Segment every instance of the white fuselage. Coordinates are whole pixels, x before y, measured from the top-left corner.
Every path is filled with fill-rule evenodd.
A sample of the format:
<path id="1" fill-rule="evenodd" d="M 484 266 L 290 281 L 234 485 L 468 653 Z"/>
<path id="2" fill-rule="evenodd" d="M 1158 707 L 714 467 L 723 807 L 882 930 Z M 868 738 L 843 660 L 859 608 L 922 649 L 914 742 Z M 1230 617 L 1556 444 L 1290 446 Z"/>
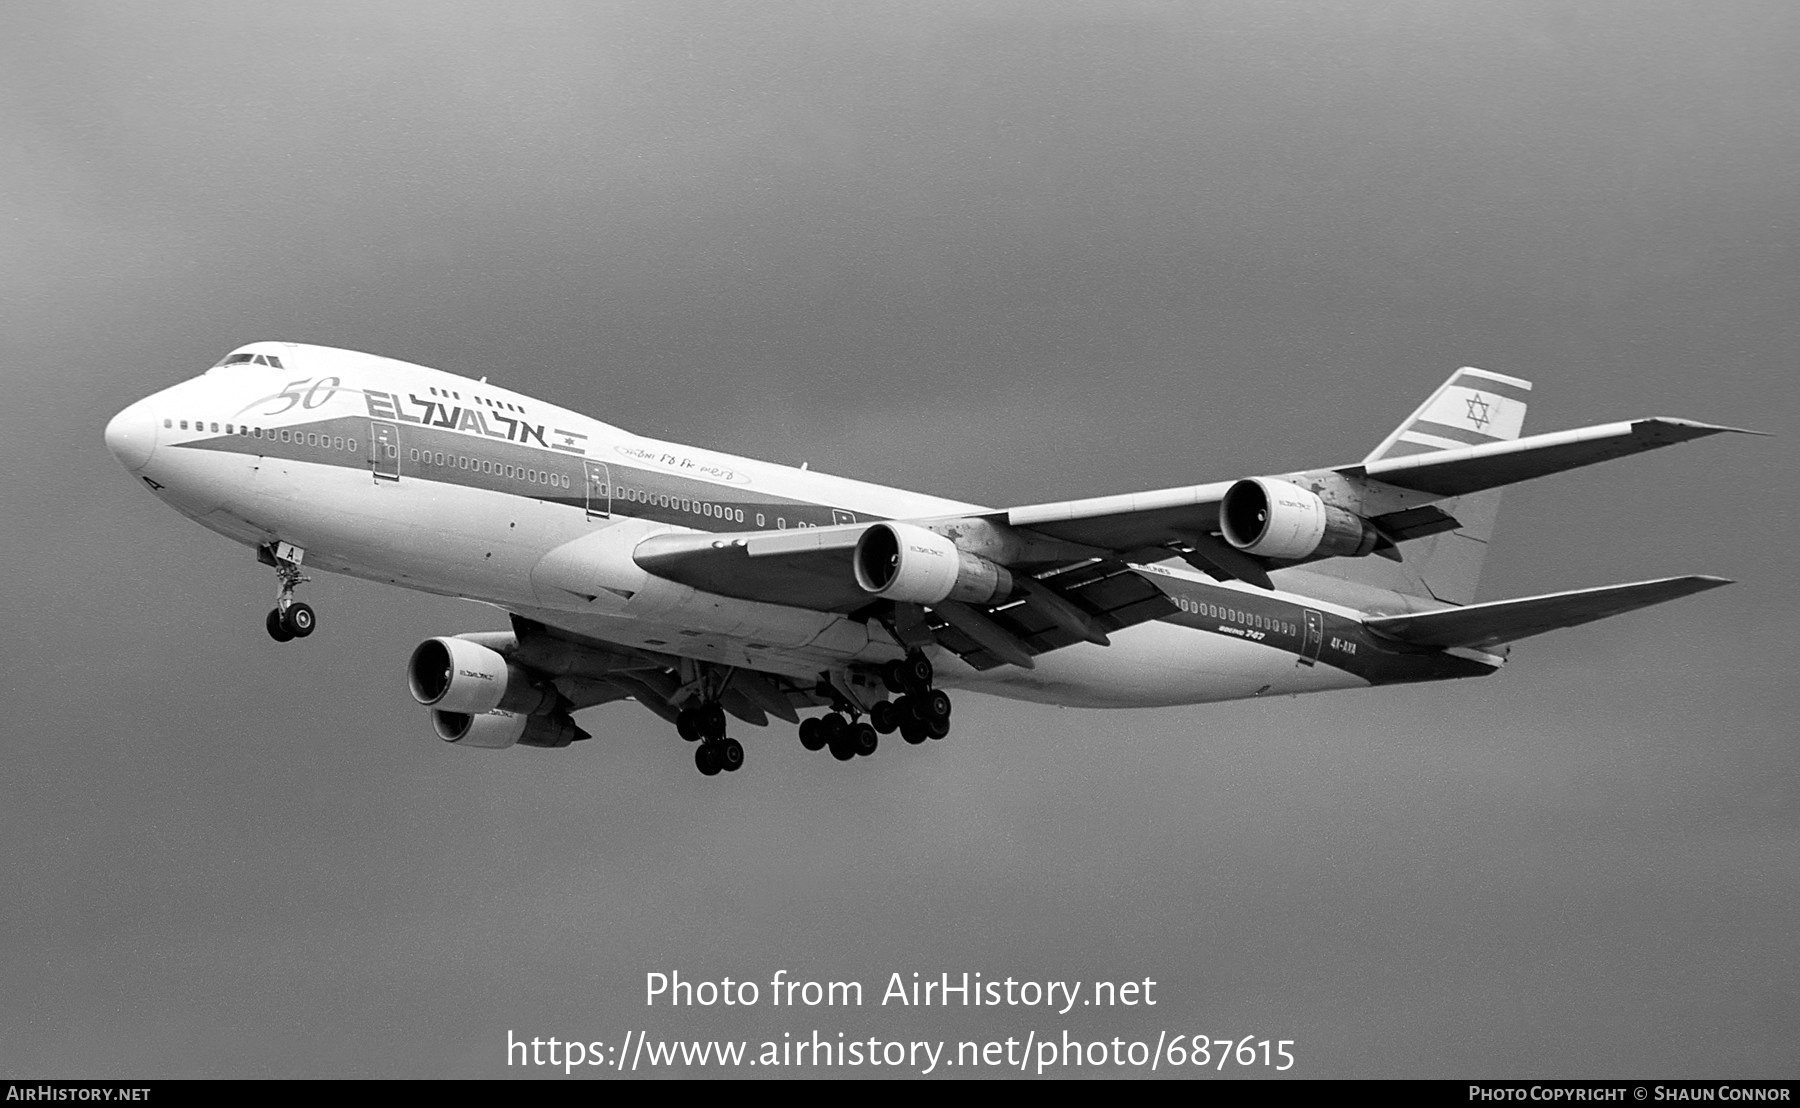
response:
<path id="1" fill-rule="evenodd" d="M 904 653 L 880 625 L 831 613 L 711 595 L 621 565 L 620 578 L 572 592 L 546 556 L 605 530 L 626 548 L 655 533 L 754 531 L 983 512 L 978 506 L 645 438 L 495 385 L 373 355 L 299 344 L 255 343 L 238 350 L 279 364 L 225 364 L 154 395 L 122 413 L 107 434 L 130 442 L 120 456 L 165 502 L 210 529 L 253 547 L 280 541 L 305 549 L 305 566 L 475 600 L 598 640 L 807 679 L 856 663 L 882 662 Z M 1081 643 L 1038 656 L 1034 670 L 1005 665 L 978 673 L 948 651 L 933 652 L 940 683 L 1020 699 L 1093 707 L 1158 706 L 1361 686 L 1370 682 L 1335 664 L 1300 663 L 1292 650 L 1167 619 L 1118 630 L 1108 647 Z M 1268 599 L 1269 593 L 1200 576 L 1177 561 L 1141 569 L 1158 586 Z M 1276 594 L 1337 621 L 1357 621 L 1362 613 L 1305 596 Z"/>

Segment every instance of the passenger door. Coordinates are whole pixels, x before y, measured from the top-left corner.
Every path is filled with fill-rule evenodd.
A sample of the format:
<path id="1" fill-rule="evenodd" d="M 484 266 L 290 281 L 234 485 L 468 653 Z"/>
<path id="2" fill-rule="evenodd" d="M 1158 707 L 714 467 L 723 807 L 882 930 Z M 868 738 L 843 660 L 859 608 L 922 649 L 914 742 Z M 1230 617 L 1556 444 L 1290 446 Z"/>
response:
<path id="1" fill-rule="evenodd" d="M 590 520 L 610 518 L 610 503 L 611 495 L 609 471 L 605 464 L 594 461 L 585 461 L 586 481 L 586 504 L 587 516 Z"/>
<path id="2" fill-rule="evenodd" d="M 1303 611 L 1304 627 L 1304 637 L 1300 654 L 1296 664 L 1310 666 L 1314 665 L 1319 657 L 1323 641 L 1323 616 L 1315 610 L 1308 609 Z"/>
<path id="3" fill-rule="evenodd" d="M 370 458 L 373 475 L 376 480 L 398 481 L 400 477 L 399 432 L 397 425 L 382 421 L 371 421 L 371 453 Z"/>

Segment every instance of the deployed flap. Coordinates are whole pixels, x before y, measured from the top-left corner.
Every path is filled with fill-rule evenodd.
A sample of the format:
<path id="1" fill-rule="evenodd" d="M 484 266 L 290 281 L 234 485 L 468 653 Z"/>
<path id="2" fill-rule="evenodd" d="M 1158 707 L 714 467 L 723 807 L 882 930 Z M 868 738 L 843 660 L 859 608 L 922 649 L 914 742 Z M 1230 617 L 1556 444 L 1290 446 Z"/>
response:
<path id="1" fill-rule="evenodd" d="M 671 532 L 650 536 L 635 546 L 632 559 L 643 571 L 704 591 L 736 598 L 824 611 L 849 612 L 864 607 L 874 599 L 856 584 L 852 561 L 855 547 L 868 523 L 831 527 L 740 533 Z"/>
<path id="2" fill-rule="evenodd" d="M 1488 647 L 1608 617 L 1732 583 L 1724 578 L 1697 575 L 1676 577 L 1472 605 L 1429 612 L 1371 618 L 1364 621 L 1370 629 L 1411 644 L 1440 647 Z"/>
<path id="3" fill-rule="evenodd" d="M 1451 497 L 1502 486 L 1719 433 L 1762 433 L 1674 418 L 1653 417 L 1478 445 L 1384 459 L 1336 469 L 1348 477 L 1361 477 L 1439 497 Z"/>
<path id="4" fill-rule="evenodd" d="M 1053 651 L 1131 626 L 1172 615 L 1178 610 L 1173 601 L 1142 573 L 1128 565 L 1108 559 L 1094 559 L 1053 571 L 1035 579 L 1019 598 L 985 609 L 985 617 L 1033 655 Z M 978 670 L 987 670 L 1012 661 L 934 609 L 928 618 L 934 638 Z M 1076 619 L 1056 610 L 1058 602 L 1081 612 Z M 1039 588 L 1056 593 L 1057 600 L 1045 605 Z"/>

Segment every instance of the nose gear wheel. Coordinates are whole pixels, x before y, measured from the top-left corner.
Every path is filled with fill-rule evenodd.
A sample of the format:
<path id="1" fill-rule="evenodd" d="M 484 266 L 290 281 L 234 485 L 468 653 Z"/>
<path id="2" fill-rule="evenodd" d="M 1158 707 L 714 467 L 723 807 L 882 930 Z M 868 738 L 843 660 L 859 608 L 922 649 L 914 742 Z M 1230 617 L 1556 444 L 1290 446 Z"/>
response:
<path id="1" fill-rule="evenodd" d="M 278 642 L 286 642 L 311 635 L 317 626 L 317 616 L 310 604 L 294 601 L 294 593 L 298 586 L 311 580 L 300 571 L 304 551 L 287 543 L 275 543 L 258 549 L 259 559 L 275 568 L 279 581 L 276 605 L 265 618 L 265 627 L 271 638 Z"/>

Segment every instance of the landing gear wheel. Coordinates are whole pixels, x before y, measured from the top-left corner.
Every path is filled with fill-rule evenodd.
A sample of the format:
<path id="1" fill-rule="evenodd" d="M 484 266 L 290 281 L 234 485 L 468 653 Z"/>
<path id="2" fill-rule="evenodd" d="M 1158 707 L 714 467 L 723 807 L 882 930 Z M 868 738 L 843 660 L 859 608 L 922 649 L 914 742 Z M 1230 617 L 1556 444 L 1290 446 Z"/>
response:
<path id="1" fill-rule="evenodd" d="M 900 732 L 905 741 L 912 745 L 918 745 L 924 742 L 928 737 L 925 724 L 909 716 L 903 716 L 899 725 Z"/>
<path id="2" fill-rule="evenodd" d="M 902 661 L 896 660 L 889 662 L 882 666 L 881 671 L 882 680 L 887 690 L 892 694 L 898 695 L 906 691 L 905 676 L 905 667 Z"/>
<path id="3" fill-rule="evenodd" d="M 727 721 L 723 708 L 715 701 L 704 705 L 696 711 L 696 721 L 697 729 L 703 739 L 716 742 L 724 739 Z"/>
<path id="4" fill-rule="evenodd" d="M 815 752 L 824 748 L 827 744 L 827 737 L 820 719 L 808 717 L 799 724 L 799 735 L 803 745 L 808 751 Z"/>
<path id="5" fill-rule="evenodd" d="M 934 740 L 944 739 L 950 731 L 950 722 L 946 719 L 927 721 L 921 725 L 928 737 Z"/>
<path id="6" fill-rule="evenodd" d="M 878 701 L 870 709 L 870 722 L 876 732 L 880 734 L 890 734 L 895 731 L 898 725 L 898 717 L 894 704 L 889 701 Z"/>
<path id="7" fill-rule="evenodd" d="M 316 616 L 313 609 L 306 603 L 298 602 L 289 606 L 282 619 L 283 626 L 293 638 L 303 638 L 312 634 L 316 627 Z"/>
<path id="8" fill-rule="evenodd" d="M 878 746 L 878 737 L 875 728 L 867 723 L 859 723 L 850 728 L 848 734 L 848 743 L 857 755 L 866 757 L 873 754 Z"/>
<path id="9" fill-rule="evenodd" d="M 720 768 L 727 772 L 735 772 L 742 766 L 744 759 L 744 751 L 740 743 L 736 739 L 726 738 L 716 744 L 717 753 L 716 761 Z"/>
<path id="10" fill-rule="evenodd" d="M 951 713 L 951 701 L 947 694 L 939 690 L 932 690 L 915 699 L 915 713 L 927 722 L 934 720 L 948 720 Z"/>
<path id="11" fill-rule="evenodd" d="M 934 672 L 931 662 L 922 653 L 916 651 L 908 654 L 900 666 L 902 683 L 908 691 L 921 692 L 928 690 L 933 680 Z"/>
<path id="12" fill-rule="evenodd" d="M 685 742 L 700 742 L 701 736 L 697 728 L 693 710 L 687 709 L 679 712 L 676 721 L 676 727 L 679 735 Z"/>
<path id="13" fill-rule="evenodd" d="M 295 638 L 295 634 L 287 628 L 280 608 L 270 609 L 265 621 L 266 629 L 271 638 L 278 642 L 285 643 Z"/>
<path id="14" fill-rule="evenodd" d="M 719 774 L 723 768 L 717 744 L 710 742 L 701 742 L 695 751 L 695 764 L 701 774 L 708 776 L 713 776 Z"/>
<path id="15" fill-rule="evenodd" d="M 853 729 L 841 715 L 834 713 L 824 717 L 823 726 L 832 756 L 839 761 L 848 761 L 855 757 L 857 752 Z"/>

